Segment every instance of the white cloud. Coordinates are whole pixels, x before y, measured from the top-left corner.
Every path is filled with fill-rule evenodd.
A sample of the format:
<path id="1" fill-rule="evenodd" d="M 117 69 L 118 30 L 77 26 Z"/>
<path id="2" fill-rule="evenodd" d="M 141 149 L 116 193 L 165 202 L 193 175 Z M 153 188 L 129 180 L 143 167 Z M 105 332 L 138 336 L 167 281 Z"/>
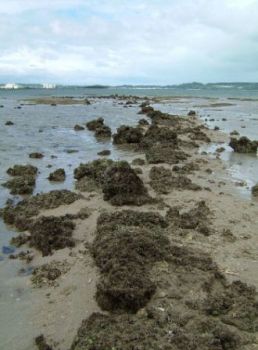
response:
<path id="1" fill-rule="evenodd" d="M 5 13 L 0 24 L 0 78 L 12 77 L 13 80 L 24 80 L 28 79 L 36 81 L 41 79 L 67 83 L 136 83 L 176 83 L 184 81 L 258 80 L 258 71 L 257 67 L 258 55 L 257 41 L 258 37 L 258 1 L 250 0 L 141 0 L 51 0 L 40 1 L 32 0 L 11 0 L 7 1 L 0 0 L 0 12 Z"/>

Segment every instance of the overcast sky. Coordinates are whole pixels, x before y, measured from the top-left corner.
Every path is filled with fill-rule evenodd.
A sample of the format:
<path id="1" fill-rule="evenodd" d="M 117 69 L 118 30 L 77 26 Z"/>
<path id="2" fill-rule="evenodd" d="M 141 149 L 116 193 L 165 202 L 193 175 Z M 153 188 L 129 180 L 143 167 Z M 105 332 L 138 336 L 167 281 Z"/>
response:
<path id="1" fill-rule="evenodd" d="M 27 83 L 50 82 L 69 84 L 172 84 L 195 81 L 207 82 L 230 81 L 258 81 L 258 0 L 0 0 L 0 82 L 23 82 Z"/>

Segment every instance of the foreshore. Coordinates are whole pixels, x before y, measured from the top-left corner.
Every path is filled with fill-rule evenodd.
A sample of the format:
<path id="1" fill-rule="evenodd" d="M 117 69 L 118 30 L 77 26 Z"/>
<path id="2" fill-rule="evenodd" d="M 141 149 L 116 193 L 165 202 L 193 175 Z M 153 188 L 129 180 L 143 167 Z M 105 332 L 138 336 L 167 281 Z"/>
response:
<path id="1" fill-rule="evenodd" d="M 227 175 L 225 162 L 221 158 L 222 149 L 216 151 L 212 156 L 206 152 L 200 152 L 200 148 L 211 143 L 228 143 L 230 137 L 218 130 L 207 129 L 194 112 L 182 117 L 159 112 L 152 108 L 151 100 L 141 104 L 143 120 L 139 125 L 122 129 L 113 137 L 118 147 L 134 149 L 136 160 L 129 163 L 107 161 L 105 157 L 97 163 L 82 165 L 75 170 L 76 188 L 72 199 L 65 194 L 66 201 L 49 198 L 37 202 L 37 212 L 29 214 L 36 204 L 29 199 L 25 207 L 18 211 L 11 205 L 2 212 L 5 222 L 23 229 L 28 233 L 24 251 L 31 251 L 24 255 L 34 269 L 32 277 L 28 277 L 36 301 L 30 322 L 35 337 L 44 334 L 38 341 L 38 349 L 68 350 L 88 350 L 175 349 L 222 350 L 227 349 L 256 350 L 258 345 L 258 321 L 257 292 L 251 286 L 258 288 L 258 242 L 257 233 L 258 199 L 247 200 L 239 197 L 234 184 Z M 58 237 L 60 228 L 65 223 L 61 237 L 56 243 L 48 233 L 54 231 Z M 61 218 L 57 223 L 54 218 Z"/>

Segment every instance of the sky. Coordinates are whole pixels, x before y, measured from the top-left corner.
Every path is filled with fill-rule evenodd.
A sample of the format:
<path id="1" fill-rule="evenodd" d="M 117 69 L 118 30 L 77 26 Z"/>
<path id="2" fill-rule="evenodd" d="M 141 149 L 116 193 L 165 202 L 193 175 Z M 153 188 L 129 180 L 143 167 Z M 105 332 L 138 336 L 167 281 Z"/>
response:
<path id="1" fill-rule="evenodd" d="M 258 0 L 0 0 L 0 83 L 15 82 L 36 83 L 83 84 L 107 84 L 111 85 L 128 84 L 176 84 L 195 81 L 204 82 L 258 82 Z"/>

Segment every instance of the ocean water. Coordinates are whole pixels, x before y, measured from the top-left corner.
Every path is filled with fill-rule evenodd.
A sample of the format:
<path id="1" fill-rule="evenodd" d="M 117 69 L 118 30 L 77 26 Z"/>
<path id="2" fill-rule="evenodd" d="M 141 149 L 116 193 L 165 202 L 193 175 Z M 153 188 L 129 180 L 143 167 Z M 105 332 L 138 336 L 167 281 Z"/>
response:
<path id="1" fill-rule="evenodd" d="M 173 114 L 186 114 L 190 109 L 194 109 L 209 127 L 219 126 L 221 130 L 228 133 L 232 130 L 236 130 L 252 139 L 258 139 L 258 90 L 253 90 L 241 88 L 186 89 L 168 88 L 106 88 L 97 89 L 65 87 L 51 90 L 43 89 L 0 90 L 0 104 L 5 107 L 0 109 L 0 185 L 9 178 L 5 171 L 12 165 L 29 163 L 38 167 L 40 172 L 37 181 L 35 192 L 48 191 L 52 189 L 73 188 L 73 169 L 82 162 L 87 162 L 97 158 L 97 153 L 102 150 L 110 149 L 112 159 L 132 159 L 138 155 L 113 146 L 110 140 L 106 141 L 97 141 L 93 133 L 87 130 L 76 132 L 73 128 L 75 124 L 83 124 L 92 119 L 103 116 L 107 125 L 111 126 L 113 133 L 121 124 L 135 125 L 142 116 L 137 114 L 140 108 L 136 105 L 128 108 L 111 99 L 97 99 L 92 105 L 59 105 L 55 106 L 43 105 L 23 105 L 21 109 L 17 109 L 24 99 L 33 97 L 52 96 L 95 97 L 93 96 L 123 95 L 152 96 L 163 97 L 164 101 L 154 107 Z M 10 227 L 6 227 L 0 219 L 0 349 L 25 350 L 32 348 L 33 325 L 29 322 L 32 306 L 36 301 L 35 292 L 28 287 L 28 275 L 31 270 L 21 274 L 21 268 L 28 267 L 21 262 L 14 260 L 9 260 L 4 248 L 9 246 L 10 238 L 17 234 Z M 226 161 L 228 176 L 234 181 L 246 181 L 247 186 L 239 188 L 239 194 L 249 200 L 251 186 L 258 182 L 258 161 L 256 155 L 235 155 L 227 145 L 222 157 Z M 67 174 L 66 182 L 60 184 L 51 184 L 47 179 L 48 174 L 59 167 L 64 168 Z M 6 189 L 0 186 L 0 207 L 4 206 L 7 199 L 12 197 Z M 31 152 L 40 152 L 44 153 L 44 158 L 39 160 L 28 159 Z M 212 153 L 218 145 L 213 144 L 206 149 Z M 4 126 L 7 120 L 14 121 L 14 126 Z M 174 97 L 166 101 L 165 96 Z M 75 153 L 69 153 L 72 149 Z"/>

